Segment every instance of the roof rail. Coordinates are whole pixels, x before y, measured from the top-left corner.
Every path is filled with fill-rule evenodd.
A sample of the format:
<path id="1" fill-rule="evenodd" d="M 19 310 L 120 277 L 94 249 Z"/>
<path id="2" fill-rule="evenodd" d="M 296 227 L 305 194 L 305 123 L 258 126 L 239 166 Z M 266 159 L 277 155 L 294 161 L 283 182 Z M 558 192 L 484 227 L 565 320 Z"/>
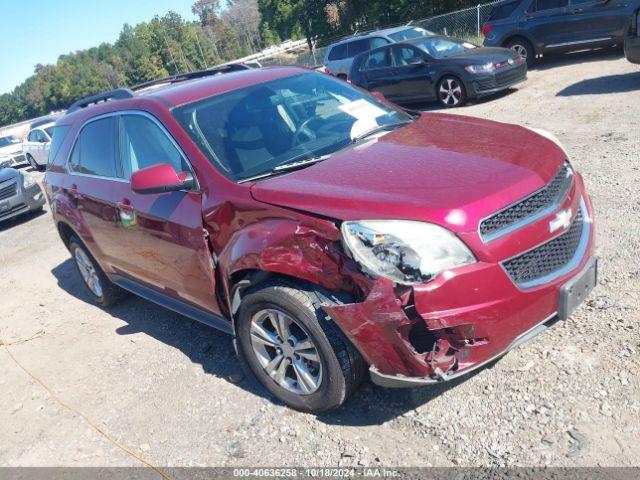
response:
<path id="1" fill-rule="evenodd" d="M 84 98 L 71 105 L 67 111 L 67 113 L 71 113 L 75 111 L 93 104 L 114 99 L 122 99 L 131 98 L 135 95 L 131 90 L 124 88 L 120 88 Z"/>
<path id="2" fill-rule="evenodd" d="M 232 63 L 215 67 L 208 69 L 178 74 L 163 78 L 142 83 L 131 87 L 132 92 L 133 91 L 141 90 L 156 85 L 177 83 L 189 80 L 197 79 L 226 73 L 230 73 L 238 71 L 249 70 L 251 68 L 242 64 Z"/>

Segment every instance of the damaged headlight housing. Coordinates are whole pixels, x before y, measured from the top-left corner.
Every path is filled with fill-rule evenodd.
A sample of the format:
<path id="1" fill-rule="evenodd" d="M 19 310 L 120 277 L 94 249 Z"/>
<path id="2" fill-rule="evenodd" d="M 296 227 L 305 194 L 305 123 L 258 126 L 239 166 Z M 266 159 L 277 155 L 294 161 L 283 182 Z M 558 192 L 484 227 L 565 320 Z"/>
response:
<path id="1" fill-rule="evenodd" d="M 341 228 L 343 243 L 355 261 L 368 273 L 374 276 L 385 277 L 399 284 L 412 285 L 428 282 L 439 274 L 452 268 L 475 263 L 476 259 L 467 246 L 450 231 L 437 225 L 415 221 L 387 220 L 345 221 Z"/>

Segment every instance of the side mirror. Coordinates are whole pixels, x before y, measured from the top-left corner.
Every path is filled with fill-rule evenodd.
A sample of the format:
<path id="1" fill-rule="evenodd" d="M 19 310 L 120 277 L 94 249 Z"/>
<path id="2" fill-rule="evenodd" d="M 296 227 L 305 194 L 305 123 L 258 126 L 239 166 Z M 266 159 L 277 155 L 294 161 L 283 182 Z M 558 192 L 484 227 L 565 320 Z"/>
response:
<path id="1" fill-rule="evenodd" d="M 48 143 L 48 140 L 46 138 L 42 138 L 38 141 L 41 143 Z"/>
<path id="2" fill-rule="evenodd" d="M 131 187 L 134 192 L 141 194 L 156 194 L 194 188 L 195 183 L 191 173 L 183 172 L 178 174 L 170 164 L 162 163 L 142 169 L 132 174 L 131 179 Z"/>

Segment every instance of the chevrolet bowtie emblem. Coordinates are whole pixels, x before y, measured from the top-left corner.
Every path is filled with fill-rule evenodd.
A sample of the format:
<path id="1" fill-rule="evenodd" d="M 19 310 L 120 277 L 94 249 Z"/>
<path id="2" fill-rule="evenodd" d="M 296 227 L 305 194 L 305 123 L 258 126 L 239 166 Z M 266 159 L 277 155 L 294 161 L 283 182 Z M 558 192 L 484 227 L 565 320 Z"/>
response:
<path id="1" fill-rule="evenodd" d="M 551 233 L 552 233 L 560 229 L 565 229 L 570 227 L 573 214 L 572 209 L 567 209 L 557 213 L 555 218 L 549 222 L 549 228 Z"/>

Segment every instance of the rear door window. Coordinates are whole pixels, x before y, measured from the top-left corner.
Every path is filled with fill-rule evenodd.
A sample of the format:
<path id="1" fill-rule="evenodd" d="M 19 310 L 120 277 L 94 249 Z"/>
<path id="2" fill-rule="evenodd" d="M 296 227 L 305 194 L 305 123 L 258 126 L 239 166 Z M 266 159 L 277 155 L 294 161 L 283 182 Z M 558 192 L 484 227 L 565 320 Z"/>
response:
<path id="1" fill-rule="evenodd" d="M 535 0 L 532 6 L 534 11 L 538 12 L 563 8 L 568 7 L 569 0 Z"/>
<path id="2" fill-rule="evenodd" d="M 362 70 L 368 71 L 369 70 L 373 70 L 390 67 L 389 50 L 390 49 L 386 48 L 371 53 L 363 63 Z"/>
<path id="3" fill-rule="evenodd" d="M 370 50 L 370 46 L 371 42 L 369 38 L 361 40 L 354 41 L 348 44 L 348 57 L 354 57 L 359 54 Z"/>
<path id="4" fill-rule="evenodd" d="M 108 117 L 93 121 L 84 126 L 77 140 L 70 158 L 70 167 L 74 172 L 89 175 L 111 178 L 119 177 L 117 165 L 117 117 Z"/>
<path id="5" fill-rule="evenodd" d="M 332 48 L 328 58 L 330 61 L 334 61 L 341 60 L 347 57 L 347 44 L 339 44 L 341 45 L 337 45 Z"/>
<path id="6" fill-rule="evenodd" d="M 423 63 L 424 58 L 418 50 L 410 47 L 402 46 L 396 46 L 392 48 L 392 53 L 394 66 L 401 67 Z"/>
<path id="7" fill-rule="evenodd" d="M 370 49 L 375 49 L 390 44 L 390 41 L 384 38 L 379 37 L 375 37 L 370 40 Z"/>

